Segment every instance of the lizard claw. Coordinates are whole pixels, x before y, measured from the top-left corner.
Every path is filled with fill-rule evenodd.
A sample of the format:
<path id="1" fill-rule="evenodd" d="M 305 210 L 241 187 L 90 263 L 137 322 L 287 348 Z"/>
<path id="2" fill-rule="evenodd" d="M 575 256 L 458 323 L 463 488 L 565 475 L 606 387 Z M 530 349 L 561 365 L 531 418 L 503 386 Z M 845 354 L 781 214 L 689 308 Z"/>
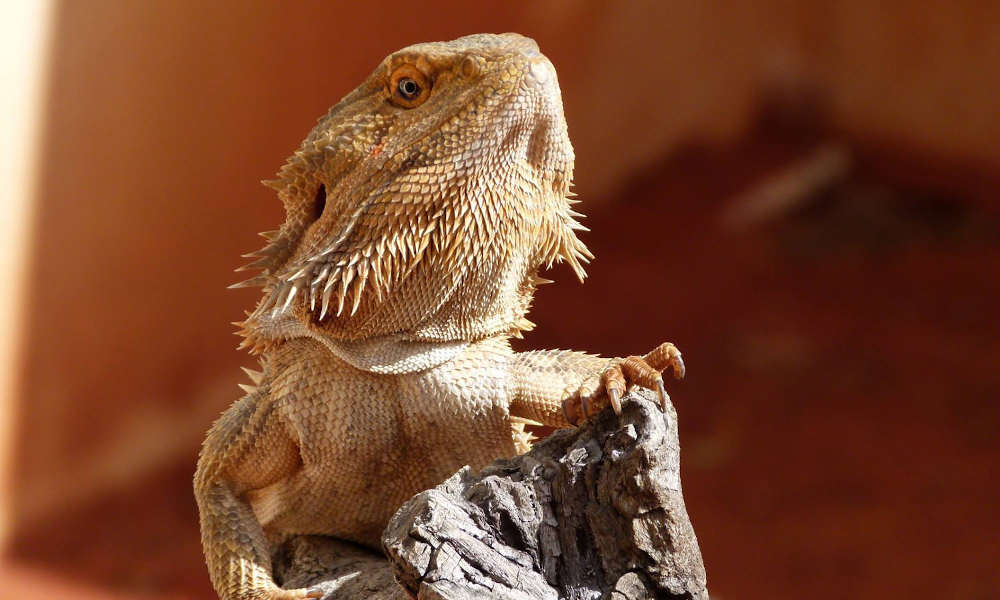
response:
<path id="1" fill-rule="evenodd" d="M 661 411 L 666 411 L 670 399 L 665 389 L 664 383 L 661 378 L 658 382 L 657 390 L 660 402 Z"/>
<path id="2" fill-rule="evenodd" d="M 621 415 L 621 411 L 620 394 L 616 389 L 610 388 L 607 391 L 612 409 L 617 415 Z"/>

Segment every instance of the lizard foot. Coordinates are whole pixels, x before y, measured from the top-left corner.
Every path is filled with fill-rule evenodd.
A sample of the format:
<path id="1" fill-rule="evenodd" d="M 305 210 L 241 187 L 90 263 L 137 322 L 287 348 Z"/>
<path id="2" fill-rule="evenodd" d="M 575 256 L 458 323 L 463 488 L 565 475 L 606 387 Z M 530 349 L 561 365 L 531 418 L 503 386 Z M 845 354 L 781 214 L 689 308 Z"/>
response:
<path id="1" fill-rule="evenodd" d="M 661 372 L 670 367 L 675 378 L 680 380 L 685 374 L 685 367 L 680 351 L 670 342 L 661 345 L 643 356 L 632 356 L 622 359 L 615 359 L 601 372 L 589 377 L 575 390 L 570 391 L 562 406 L 564 415 L 567 421 L 574 426 L 610 405 L 617 415 L 621 412 L 621 398 L 633 384 L 657 391 L 661 404 L 661 408 L 665 410 L 669 400 L 664 384 Z"/>
<path id="2" fill-rule="evenodd" d="M 317 599 L 322 598 L 324 594 L 322 590 L 317 588 L 301 588 L 288 590 L 277 588 L 268 596 L 268 600 L 296 600 Z"/>

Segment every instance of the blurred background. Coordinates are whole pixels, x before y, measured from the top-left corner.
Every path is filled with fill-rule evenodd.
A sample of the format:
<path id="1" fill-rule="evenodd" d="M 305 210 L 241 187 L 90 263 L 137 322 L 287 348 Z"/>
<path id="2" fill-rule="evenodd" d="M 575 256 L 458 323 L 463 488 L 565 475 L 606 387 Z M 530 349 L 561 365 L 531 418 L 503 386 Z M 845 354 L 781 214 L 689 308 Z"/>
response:
<path id="1" fill-rule="evenodd" d="M 258 180 L 271 177 L 324 111 L 359 83 L 385 55 L 405 45 L 484 31 L 517 31 L 535 38 L 559 72 L 577 163 L 577 189 L 592 232 L 582 236 L 597 257 L 582 288 L 565 268 L 539 293 L 531 317 L 538 325 L 519 348 L 565 347 L 616 355 L 644 352 L 665 339 L 678 343 L 688 363 L 688 379 L 670 388 L 680 417 L 685 496 L 702 548 L 714 598 L 1000 598 L 1000 476 L 1000 317 L 1000 3 L 972 0 L 950 2 L 733 0 L 729 2 L 218 2 L 48 1 L 4 5 L 3 70 L 6 181 L 0 244 L 5 292 L 0 299 L 0 568 L 1 597 L 100 598 L 213 598 L 202 560 L 191 480 L 198 446 L 213 418 L 238 396 L 239 367 L 255 361 L 237 350 L 233 325 L 257 299 L 254 290 L 228 291 L 240 254 L 261 245 L 255 234 L 282 222 L 281 204 Z"/>

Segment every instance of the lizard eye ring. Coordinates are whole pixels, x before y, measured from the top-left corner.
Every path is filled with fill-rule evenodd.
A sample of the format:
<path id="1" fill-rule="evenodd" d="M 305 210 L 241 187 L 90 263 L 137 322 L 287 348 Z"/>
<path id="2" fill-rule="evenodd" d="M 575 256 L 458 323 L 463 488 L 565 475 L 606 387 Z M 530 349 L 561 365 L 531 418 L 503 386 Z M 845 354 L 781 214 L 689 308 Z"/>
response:
<path id="1" fill-rule="evenodd" d="M 413 65 L 402 65 L 391 74 L 388 83 L 389 98 L 392 103 L 403 108 L 415 108 L 424 102 L 430 94 L 431 83 L 425 75 Z"/>

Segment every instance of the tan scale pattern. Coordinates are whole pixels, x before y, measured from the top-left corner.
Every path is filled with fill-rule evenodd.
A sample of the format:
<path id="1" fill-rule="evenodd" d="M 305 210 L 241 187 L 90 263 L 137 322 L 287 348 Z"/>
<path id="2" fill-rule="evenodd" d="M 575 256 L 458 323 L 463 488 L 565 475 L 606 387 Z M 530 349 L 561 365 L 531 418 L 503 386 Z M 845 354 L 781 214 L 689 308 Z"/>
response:
<path id="1" fill-rule="evenodd" d="M 465 464 L 477 468 L 527 447 L 526 423 L 568 427 L 562 406 L 574 421 L 585 399 L 593 410 L 609 403 L 602 391 L 602 372 L 612 368 L 618 382 L 622 362 L 571 351 L 512 352 L 507 339 L 533 327 L 525 317 L 536 286 L 546 283 L 537 270 L 566 260 L 582 280 L 590 253 L 574 234 L 580 227 L 570 199 L 573 158 L 554 69 L 532 41 L 516 34 L 471 36 L 450 42 L 414 45 L 388 56 L 364 83 L 329 110 L 270 184 L 285 206 L 286 221 L 278 231 L 262 234 L 269 242 L 248 266 L 262 271 L 244 284 L 263 287 L 261 302 L 241 327 L 246 346 L 260 355 L 263 372 L 247 371 L 255 385 L 216 422 L 204 443 L 195 479 L 205 557 L 215 589 L 224 600 L 305 598 L 309 590 L 283 590 L 272 577 L 271 560 L 276 544 L 291 535 L 324 533 L 379 549 L 381 533 L 392 513 L 413 494 L 435 485 Z M 389 83 L 402 71 L 431 86 L 416 100 L 399 101 Z M 654 381 L 660 374 L 641 361 L 622 381 Z"/>

